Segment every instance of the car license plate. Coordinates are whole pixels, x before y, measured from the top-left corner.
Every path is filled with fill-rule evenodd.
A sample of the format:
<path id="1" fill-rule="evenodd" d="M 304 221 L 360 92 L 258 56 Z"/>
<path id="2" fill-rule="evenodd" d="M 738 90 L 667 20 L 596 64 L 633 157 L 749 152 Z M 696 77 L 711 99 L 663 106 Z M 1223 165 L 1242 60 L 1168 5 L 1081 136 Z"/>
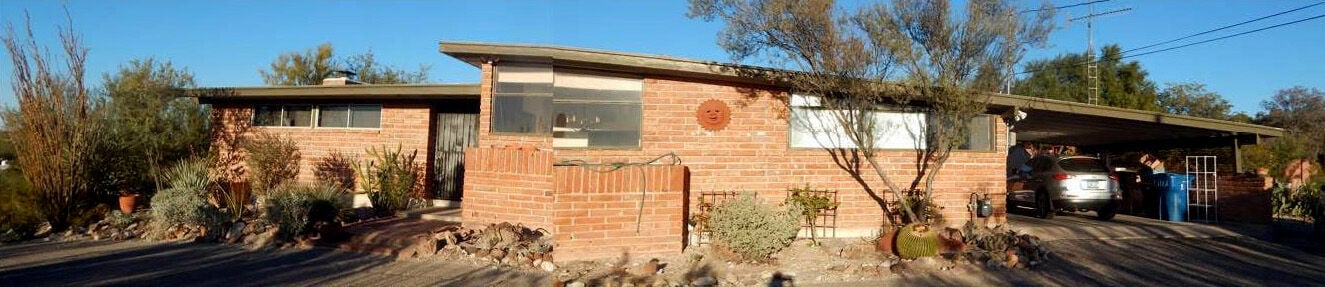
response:
<path id="1" fill-rule="evenodd" d="M 1085 182 L 1087 190 L 1088 189 L 1099 189 L 1100 187 L 1101 181 L 1087 181 Z"/>

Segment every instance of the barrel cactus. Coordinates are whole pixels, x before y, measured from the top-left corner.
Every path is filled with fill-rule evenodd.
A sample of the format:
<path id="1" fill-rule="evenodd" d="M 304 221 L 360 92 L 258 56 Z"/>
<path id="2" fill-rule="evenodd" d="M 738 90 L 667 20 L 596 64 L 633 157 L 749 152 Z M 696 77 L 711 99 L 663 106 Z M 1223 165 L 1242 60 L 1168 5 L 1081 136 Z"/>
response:
<path id="1" fill-rule="evenodd" d="M 914 259 L 922 257 L 937 256 L 939 244 L 937 234 L 926 225 L 913 223 L 905 226 L 897 232 L 896 245 L 896 251 L 899 256 L 904 259 Z"/>

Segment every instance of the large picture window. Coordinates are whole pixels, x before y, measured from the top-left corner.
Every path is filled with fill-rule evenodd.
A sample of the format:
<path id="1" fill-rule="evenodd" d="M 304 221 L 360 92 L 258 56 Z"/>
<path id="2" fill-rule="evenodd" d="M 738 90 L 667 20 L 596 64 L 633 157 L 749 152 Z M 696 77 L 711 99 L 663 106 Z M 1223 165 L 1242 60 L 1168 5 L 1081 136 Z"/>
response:
<path id="1" fill-rule="evenodd" d="M 506 64 L 496 67 L 497 76 L 493 100 L 492 131 L 500 133 L 538 134 L 551 134 L 555 148 L 631 148 L 639 146 L 640 138 L 642 106 L 641 102 L 643 86 L 641 78 L 636 76 L 572 69 L 553 69 L 548 65 Z"/>
<path id="2" fill-rule="evenodd" d="M 553 127 L 553 146 L 561 148 L 589 148 L 638 147 L 640 142 L 642 81 L 636 77 L 571 70 L 557 70 L 555 73 L 553 107 L 555 115 Z"/>
<path id="3" fill-rule="evenodd" d="M 924 113 L 886 110 L 865 111 L 861 114 L 852 114 L 848 111 L 834 110 L 823 108 L 819 97 L 793 94 L 791 100 L 789 141 L 792 148 L 857 148 L 856 144 L 848 134 L 848 130 L 842 127 L 840 118 L 845 117 L 850 118 L 871 119 L 871 121 L 860 121 L 857 125 L 874 131 L 868 135 L 862 134 L 862 138 L 872 138 L 875 149 L 911 149 L 924 148 L 927 117 Z M 992 117 L 987 115 L 979 115 L 969 121 L 969 132 L 967 140 L 958 150 L 992 150 L 993 133 L 992 128 Z"/>
<path id="4" fill-rule="evenodd" d="M 253 121 L 253 126 L 303 127 L 311 127 L 311 121 L 313 110 L 312 105 L 259 105 L 255 107 Z"/>
<path id="5" fill-rule="evenodd" d="M 491 124 L 492 131 L 500 133 L 544 134 L 551 133 L 553 97 L 552 89 L 553 75 L 551 65 L 546 65 L 505 64 L 496 67 L 496 81 Z"/>
<path id="6" fill-rule="evenodd" d="M 323 105 L 318 107 L 318 127 L 347 128 L 379 128 L 381 116 L 381 105 Z"/>

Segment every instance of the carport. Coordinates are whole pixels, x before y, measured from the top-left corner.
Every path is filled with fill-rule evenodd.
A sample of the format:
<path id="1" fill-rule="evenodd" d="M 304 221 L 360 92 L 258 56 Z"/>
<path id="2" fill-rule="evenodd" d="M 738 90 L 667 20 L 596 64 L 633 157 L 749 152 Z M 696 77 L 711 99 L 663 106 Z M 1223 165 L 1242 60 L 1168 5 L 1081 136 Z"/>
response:
<path id="1" fill-rule="evenodd" d="M 1189 208 L 1201 208 L 1202 220 L 1215 221 L 1227 217 L 1250 223 L 1267 223 L 1269 219 L 1269 197 L 1261 178 L 1241 174 L 1247 169 L 1240 160 L 1239 146 L 1259 143 L 1268 138 L 1282 137 L 1286 132 L 1282 129 L 1257 125 L 1210 119 L 1039 98 L 1001 94 L 990 97 L 990 111 L 1001 114 L 1010 127 L 1009 145 L 1019 141 L 1076 147 L 1078 154 L 1096 155 L 1107 160 L 1110 156 L 1131 152 L 1149 152 L 1161 150 L 1183 150 L 1188 161 L 1172 163 L 1180 171 L 1197 180 L 1189 188 Z M 1212 159 L 1209 164 L 1202 162 L 1193 166 L 1193 158 L 1203 161 Z M 1218 203 L 1223 200 L 1229 208 L 1221 208 Z"/>
<path id="2" fill-rule="evenodd" d="M 1011 131 L 1016 133 L 1016 141 L 1027 141 L 1052 144 L 1077 146 L 1082 153 L 1104 153 L 1179 148 L 1232 148 L 1235 171 L 1245 170 L 1238 159 L 1236 146 L 1256 144 L 1267 138 L 1281 137 L 1286 132 L 1282 129 L 1243 123 L 1169 114 L 1158 112 L 1127 109 L 1039 98 L 1001 94 L 990 97 L 990 109 L 1000 109 L 1008 120 L 1021 111 L 1025 116 L 1013 122 Z"/>

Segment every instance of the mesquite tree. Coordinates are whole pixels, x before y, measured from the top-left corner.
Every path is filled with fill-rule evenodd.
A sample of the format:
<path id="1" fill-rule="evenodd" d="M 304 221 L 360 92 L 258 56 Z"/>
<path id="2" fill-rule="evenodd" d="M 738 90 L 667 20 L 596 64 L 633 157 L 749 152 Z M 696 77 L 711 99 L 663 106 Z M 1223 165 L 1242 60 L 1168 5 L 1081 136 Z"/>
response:
<path id="1" fill-rule="evenodd" d="M 847 142 L 824 146 L 888 214 L 889 205 L 862 176 L 862 160 L 900 203 L 900 211 L 907 222 L 927 222 L 926 209 L 932 197 L 934 181 L 954 149 L 963 144 L 969 133 L 968 121 L 985 111 L 989 92 L 995 92 L 1009 75 L 1008 71 L 1024 54 L 1024 47 L 1046 43 L 1053 11 L 1049 6 L 1025 13 L 1007 0 L 970 0 L 958 16 L 946 0 L 897 0 L 890 3 L 862 3 L 851 12 L 829 0 L 691 0 L 688 16 L 710 20 L 719 19 L 727 23 L 717 42 L 737 61 L 763 61 L 779 70 L 737 68 L 736 72 L 764 76 L 788 85 L 797 93 L 812 95 L 823 119 L 837 125 L 825 130 L 834 135 L 820 139 Z M 910 133 L 915 146 L 915 172 L 907 185 L 878 161 L 876 149 L 881 136 Z M 918 128 L 879 120 L 882 113 L 900 110 L 925 123 Z"/>

